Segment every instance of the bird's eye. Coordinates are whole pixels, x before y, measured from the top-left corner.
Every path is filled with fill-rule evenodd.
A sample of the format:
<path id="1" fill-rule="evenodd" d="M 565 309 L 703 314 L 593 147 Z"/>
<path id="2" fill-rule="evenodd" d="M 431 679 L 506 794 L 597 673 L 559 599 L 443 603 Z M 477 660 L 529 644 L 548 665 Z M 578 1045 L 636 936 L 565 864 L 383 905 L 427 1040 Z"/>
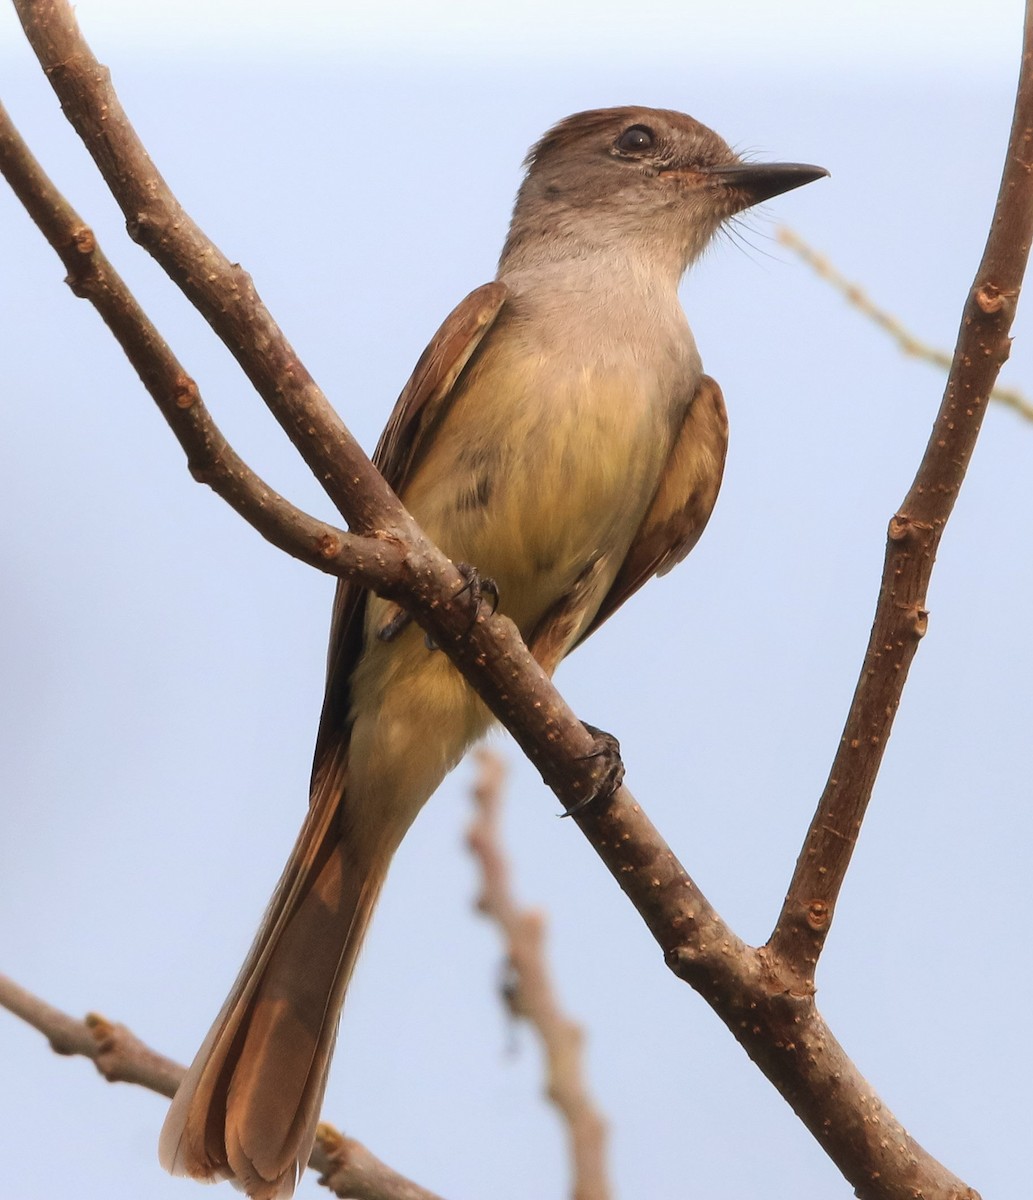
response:
<path id="1" fill-rule="evenodd" d="M 648 127 L 641 125 L 633 125 L 624 131 L 617 139 L 615 143 L 616 150 L 622 153 L 629 154 L 641 153 L 654 147 L 656 139 L 654 132 Z"/>

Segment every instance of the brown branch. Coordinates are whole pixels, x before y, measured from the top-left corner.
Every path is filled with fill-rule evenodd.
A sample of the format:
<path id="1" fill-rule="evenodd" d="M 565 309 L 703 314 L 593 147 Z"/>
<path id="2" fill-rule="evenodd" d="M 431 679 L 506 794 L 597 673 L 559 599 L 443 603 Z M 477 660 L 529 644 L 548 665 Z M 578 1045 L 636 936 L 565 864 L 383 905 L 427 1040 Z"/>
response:
<path id="1" fill-rule="evenodd" d="M 914 483 L 890 524 L 881 588 L 868 647 L 840 744 L 768 948 L 798 990 L 811 990 L 816 966 L 870 797 L 913 657 L 927 626 L 927 592 L 939 542 L 963 481 L 993 386 L 1010 350 L 1010 332 L 1033 235 L 1033 0 L 1027 0 L 1021 65 L 1012 126 L 998 198 L 984 253 L 966 303 L 944 397 Z"/>
<path id="2" fill-rule="evenodd" d="M 149 248 L 222 337 L 353 528 L 400 545 L 399 572 L 385 572 L 376 589 L 405 602 L 473 684 L 568 808 L 595 789 L 600 763 L 588 756 L 595 744 L 529 654 L 509 620 L 481 613 L 472 628 L 461 575 L 421 534 L 331 410 L 258 299 L 249 278 L 218 252 L 182 211 L 134 135 L 104 72 L 82 41 L 68 5 L 58 0 L 15 0 L 25 28 L 70 120 L 80 133 L 126 213 L 131 231 Z M 881 1106 L 822 1022 L 809 992 L 795 994 L 776 957 L 745 945 L 720 919 L 625 788 L 612 798 L 579 811 L 574 818 L 647 924 L 674 970 L 706 998 L 866 1200 L 954 1200 L 975 1195 L 917 1145 Z"/>
<path id="3" fill-rule="evenodd" d="M 471 627 L 468 587 L 454 565 L 426 539 L 330 406 L 259 299 L 247 274 L 225 257 L 185 213 L 144 150 L 111 85 L 109 72 L 97 62 L 82 36 L 67 0 L 14 0 L 22 25 L 69 119 L 84 142 L 126 217 L 131 234 L 144 245 L 205 317 L 229 349 L 351 527 L 397 549 L 397 556 L 385 550 L 385 564 L 364 562 L 371 588 L 409 607 L 511 732 L 548 784 L 568 808 L 597 790 L 604 764 L 591 756 L 594 740 L 557 693 L 507 617 L 482 611 Z"/>
<path id="4" fill-rule="evenodd" d="M 622 791 L 618 803 L 590 808 L 574 817 L 661 946 L 669 967 L 708 1002 L 749 1056 L 775 1086 L 863 1200 L 978 1200 L 978 1195 L 919 1145 L 885 1106 L 833 1036 L 817 1008 L 812 991 L 797 993 L 769 951 L 745 945 L 717 914 L 637 804 Z"/>
<path id="5" fill-rule="evenodd" d="M 505 766 L 499 754 L 483 749 L 477 752 L 479 772 L 474 791 L 475 814 L 466 839 L 481 868 L 481 890 L 476 907 L 496 924 L 505 942 L 509 976 L 504 998 L 512 1015 L 526 1020 L 537 1032 L 545 1054 L 548 1076 L 547 1093 L 564 1122 L 569 1138 L 575 1200 L 607 1200 L 611 1194 L 606 1165 L 606 1123 L 590 1096 L 583 1075 L 582 1053 L 584 1037 L 582 1028 L 561 1011 L 545 953 L 545 917 L 538 911 L 518 908 L 511 891 L 509 866 L 502 848 L 500 824 Z"/>
<path id="6" fill-rule="evenodd" d="M 81 1056 L 91 1059 L 102 1076 L 110 1082 L 127 1082 L 135 1084 L 172 1099 L 185 1068 L 150 1049 L 123 1026 L 113 1024 L 93 1012 L 80 1021 L 51 1006 L 4 975 L 0 974 L 0 1005 L 32 1026 L 45 1036 L 55 1052 L 62 1055 Z"/>
<path id="7" fill-rule="evenodd" d="M 62 0 L 14 0 L 25 33 L 68 117 L 126 217 L 128 233 L 154 258 L 208 322 L 232 354 L 352 529 L 367 534 L 386 529 L 401 534 L 411 532 L 412 522 L 328 402 L 261 301 L 248 274 L 237 264 L 231 263 L 186 213 L 151 159 L 129 121 L 110 80 L 110 72 L 99 63 L 81 35 L 71 5 Z"/>
<path id="8" fill-rule="evenodd" d="M 121 347 L 183 448 L 193 478 L 208 485 L 273 545 L 310 565 L 334 575 L 346 574 L 375 584 L 392 565 L 396 568 L 401 556 L 396 545 L 349 534 L 306 514 L 269 487 L 233 450 L 207 410 L 197 387 L 100 248 L 92 231 L 49 179 L 0 104 L 0 171 L 67 269 L 66 281 L 76 296 L 90 300 Z"/>
<path id="9" fill-rule="evenodd" d="M 130 1082 L 171 1099 L 185 1073 L 184 1067 L 152 1050 L 123 1025 L 113 1024 L 97 1014 L 89 1014 L 82 1022 L 55 1008 L 0 973 L 0 1005 L 44 1034 L 56 1054 L 89 1057 L 107 1082 Z M 320 1182 L 344 1200 L 441 1200 L 434 1194 L 405 1178 L 374 1156 L 365 1146 L 339 1133 L 333 1126 L 322 1124 L 308 1166 L 320 1174 Z"/>
<path id="10" fill-rule="evenodd" d="M 320 1172 L 319 1182 L 337 1196 L 351 1200 L 441 1200 L 438 1196 L 401 1175 L 380 1160 L 361 1143 L 340 1133 L 337 1129 L 327 1123 L 320 1123 L 313 1152 L 308 1166 Z"/>
<path id="11" fill-rule="evenodd" d="M 923 342 L 910 332 L 897 317 L 875 304 L 860 285 L 849 280 L 835 267 L 829 258 L 816 250 L 792 229 L 782 225 L 776 232 L 777 240 L 795 253 L 821 278 L 825 280 L 853 306 L 896 341 L 902 352 L 947 371 L 952 367 L 954 356 L 928 343 Z M 994 385 L 990 392 L 990 399 L 1012 409 L 1027 420 L 1033 421 L 1033 406 L 1018 389 Z"/>

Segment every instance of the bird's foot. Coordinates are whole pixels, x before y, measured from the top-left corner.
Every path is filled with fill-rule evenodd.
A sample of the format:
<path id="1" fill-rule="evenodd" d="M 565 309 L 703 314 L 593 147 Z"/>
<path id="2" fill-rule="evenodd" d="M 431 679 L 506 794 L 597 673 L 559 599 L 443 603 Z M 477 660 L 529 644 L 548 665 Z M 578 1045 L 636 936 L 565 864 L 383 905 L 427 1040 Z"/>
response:
<path id="1" fill-rule="evenodd" d="M 413 621 L 411 613 L 396 606 L 396 611 L 377 631 L 376 635 L 379 640 L 386 643 L 394 641 Z"/>
<path id="2" fill-rule="evenodd" d="M 491 616 L 498 610 L 499 596 L 499 589 L 495 580 L 488 577 L 482 577 L 476 568 L 466 563 L 461 562 L 456 565 L 465 582 L 453 598 L 457 599 L 465 593 L 470 592 L 473 615 L 471 621 L 471 628 L 477 619 L 482 601 L 487 597 L 491 602 Z"/>
<path id="3" fill-rule="evenodd" d="M 497 611 L 499 596 L 498 586 L 493 579 L 481 577 L 475 568 L 465 563 L 457 563 L 457 569 L 465 580 L 464 584 L 455 594 L 455 600 L 468 591 L 471 597 L 473 611 L 468 629 L 472 629 L 478 617 L 480 606 L 485 597 L 490 598 L 492 615 Z M 379 627 L 376 636 L 380 641 L 388 643 L 394 641 L 413 621 L 412 614 L 396 606 L 396 610 L 392 616 Z M 433 651 L 439 648 L 428 633 L 425 638 L 426 649 Z"/>
<path id="4" fill-rule="evenodd" d="M 621 786 L 625 775 L 625 768 L 621 758 L 619 742 L 613 735 L 582 721 L 585 729 L 592 735 L 595 745 L 581 760 L 597 759 L 596 768 L 589 793 L 560 815 L 568 817 L 583 811 L 591 804 L 606 800 L 613 796 Z"/>
<path id="5" fill-rule="evenodd" d="M 465 580 L 464 584 L 455 594 L 453 599 L 457 599 L 466 593 L 470 595 L 472 613 L 466 633 L 469 633 L 477 621 L 481 604 L 486 597 L 490 599 L 492 616 L 497 611 L 499 599 L 499 589 L 494 579 L 481 576 L 477 569 L 469 564 L 461 562 L 455 564 L 456 568 Z M 439 647 L 428 634 L 425 640 L 428 649 L 435 650 Z"/>

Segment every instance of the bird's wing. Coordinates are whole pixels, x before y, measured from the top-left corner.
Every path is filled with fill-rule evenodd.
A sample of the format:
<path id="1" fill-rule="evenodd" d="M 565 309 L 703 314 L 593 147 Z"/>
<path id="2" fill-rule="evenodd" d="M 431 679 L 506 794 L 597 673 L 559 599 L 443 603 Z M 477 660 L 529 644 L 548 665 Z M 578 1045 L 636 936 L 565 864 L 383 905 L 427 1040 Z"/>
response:
<path id="1" fill-rule="evenodd" d="M 706 526 L 717 498 L 724 469 L 728 436 L 727 416 L 721 389 L 714 379 L 704 375 L 701 379 L 659 483 L 658 489 L 611 587 L 593 619 L 573 645 L 579 645 L 652 576 L 668 572 L 693 549 Z"/>
<path id="2" fill-rule="evenodd" d="M 401 492 L 428 443 L 427 433 L 439 423 L 449 406 L 455 384 L 503 307 L 509 292 L 505 285 L 498 281 L 483 285 L 466 297 L 447 317 L 419 359 L 415 369 L 399 397 L 371 460 L 397 494 Z M 338 583 L 332 616 L 325 695 L 316 743 L 313 771 L 314 781 L 330 750 L 339 744 L 349 722 L 351 673 L 361 651 L 366 590 L 342 578 Z"/>
<path id="3" fill-rule="evenodd" d="M 398 400 L 375 450 L 372 461 L 396 493 L 400 494 L 413 466 L 425 447 L 427 430 L 437 424 L 447 409 L 455 383 L 499 314 L 508 294 L 506 284 L 494 280 L 473 291 L 450 313 L 421 356 Z"/>

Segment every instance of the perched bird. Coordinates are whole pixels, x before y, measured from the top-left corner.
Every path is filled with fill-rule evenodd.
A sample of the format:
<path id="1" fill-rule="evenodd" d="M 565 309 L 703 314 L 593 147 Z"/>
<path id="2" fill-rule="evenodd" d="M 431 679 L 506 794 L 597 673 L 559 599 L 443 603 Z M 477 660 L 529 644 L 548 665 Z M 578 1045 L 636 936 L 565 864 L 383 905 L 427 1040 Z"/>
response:
<path id="1" fill-rule="evenodd" d="M 549 673 L 651 576 L 668 570 L 694 547 L 717 500 L 728 429 L 721 389 L 706 375 L 677 295 L 678 281 L 725 221 L 750 206 L 827 174 L 818 166 L 744 162 L 711 130 L 678 112 L 629 107 L 579 113 L 558 123 L 531 149 L 495 281 L 476 290 L 451 313 L 420 359 L 390 418 L 373 460 L 421 526 L 453 561 L 471 564 L 496 583 L 500 606 Z M 247 960 L 171 1106 L 159 1150 L 167 1169 L 200 1178 L 232 1178 L 257 1200 L 288 1197 L 311 1150 L 346 987 L 393 854 L 422 805 L 490 721 L 489 712 L 453 666 L 393 604 L 343 580 L 337 590 L 308 814 Z"/>

